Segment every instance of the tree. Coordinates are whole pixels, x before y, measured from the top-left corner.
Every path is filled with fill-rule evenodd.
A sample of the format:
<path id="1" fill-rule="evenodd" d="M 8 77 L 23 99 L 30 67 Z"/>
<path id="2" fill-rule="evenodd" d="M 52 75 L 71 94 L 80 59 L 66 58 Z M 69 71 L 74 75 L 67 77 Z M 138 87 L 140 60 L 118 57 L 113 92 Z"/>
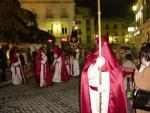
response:
<path id="1" fill-rule="evenodd" d="M 35 26 L 36 26 L 36 15 L 29 11 L 25 9 L 22 9 L 20 6 L 20 2 L 19 4 L 18 0 L 1 0 L 0 3 L 1 4 L 0 7 L 0 27 L 1 25 L 0 30 L 0 40 L 5 41 L 20 41 L 19 35 L 20 36 L 22 34 L 28 34 L 29 32 L 29 31 L 28 27 L 32 25 Z"/>

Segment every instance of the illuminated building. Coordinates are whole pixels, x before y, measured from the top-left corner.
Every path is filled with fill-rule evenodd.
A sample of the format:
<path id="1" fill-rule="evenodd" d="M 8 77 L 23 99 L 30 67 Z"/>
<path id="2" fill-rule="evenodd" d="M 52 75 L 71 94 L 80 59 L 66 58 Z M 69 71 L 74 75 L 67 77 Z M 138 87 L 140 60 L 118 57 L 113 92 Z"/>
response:
<path id="1" fill-rule="evenodd" d="M 21 7 L 29 10 L 36 14 L 37 18 L 37 20 L 38 28 L 40 29 L 48 32 L 56 37 L 58 38 L 55 40 L 58 40 L 63 37 L 63 38 L 67 39 L 67 37 L 70 37 L 72 30 L 73 23 L 75 15 L 75 4 L 74 0 L 19 0 L 21 4 Z"/>

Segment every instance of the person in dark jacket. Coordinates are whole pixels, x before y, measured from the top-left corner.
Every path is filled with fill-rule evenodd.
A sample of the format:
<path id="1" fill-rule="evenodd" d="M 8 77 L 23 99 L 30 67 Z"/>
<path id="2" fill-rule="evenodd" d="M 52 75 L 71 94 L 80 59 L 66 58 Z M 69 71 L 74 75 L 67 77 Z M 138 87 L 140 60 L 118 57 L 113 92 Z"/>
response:
<path id="1" fill-rule="evenodd" d="M 0 67 L 2 71 L 1 74 L 0 78 L 2 81 L 6 81 L 6 74 L 7 62 L 7 58 L 6 51 L 5 47 L 2 47 L 0 50 Z"/>

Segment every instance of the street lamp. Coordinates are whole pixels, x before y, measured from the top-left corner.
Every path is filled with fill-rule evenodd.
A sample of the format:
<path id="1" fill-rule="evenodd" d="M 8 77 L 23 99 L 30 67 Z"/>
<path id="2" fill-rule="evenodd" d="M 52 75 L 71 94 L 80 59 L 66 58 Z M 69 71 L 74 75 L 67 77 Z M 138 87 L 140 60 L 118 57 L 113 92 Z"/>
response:
<path id="1" fill-rule="evenodd" d="M 135 12 L 137 10 L 137 6 L 135 4 L 133 7 L 132 5 L 132 10 Z"/>
<path id="2" fill-rule="evenodd" d="M 76 30 L 79 28 L 76 26 L 73 28 Z"/>

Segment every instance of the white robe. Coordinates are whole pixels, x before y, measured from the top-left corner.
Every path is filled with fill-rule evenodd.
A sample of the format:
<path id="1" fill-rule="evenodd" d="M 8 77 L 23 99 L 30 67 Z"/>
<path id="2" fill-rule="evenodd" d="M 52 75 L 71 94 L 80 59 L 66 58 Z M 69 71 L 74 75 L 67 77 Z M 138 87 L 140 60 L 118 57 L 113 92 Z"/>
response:
<path id="1" fill-rule="evenodd" d="M 14 63 L 11 64 L 11 68 L 10 69 L 12 73 L 12 84 L 14 85 L 18 85 L 22 83 L 22 79 L 21 72 L 23 70 L 19 70 L 21 69 L 20 65 L 21 67 L 21 63 L 19 58 L 18 57 L 18 62 Z"/>
<path id="2" fill-rule="evenodd" d="M 79 57 L 80 53 L 79 49 L 77 49 L 75 50 L 76 54 L 76 55 L 73 61 L 73 72 L 72 76 L 78 76 L 80 74 L 79 63 Z"/>
<path id="3" fill-rule="evenodd" d="M 70 56 L 70 75 L 73 75 L 73 63 L 74 59 L 73 56 Z"/>
<path id="4" fill-rule="evenodd" d="M 91 105 L 92 113 L 104 113 L 108 113 L 108 107 L 109 97 L 110 83 L 109 72 L 102 72 L 102 78 L 101 76 L 102 82 L 101 80 L 101 85 L 99 85 L 99 70 L 94 67 L 94 65 L 91 65 L 88 70 L 89 85 L 90 95 Z M 99 103 L 100 99 L 99 98 L 100 96 L 99 96 L 101 93 L 101 112 L 100 111 L 100 107 Z M 91 86 L 93 87 L 97 87 L 98 89 L 98 91 L 92 89 Z"/>
<path id="5" fill-rule="evenodd" d="M 42 60 L 41 60 L 41 71 L 40 71 L 40 87 L 43 87 L 46 86 L 45 81 L 44 79 L 46 78 L 44 76 L 45 76 L 44 73 L 46 74 L 46 69 L 44 70 L 44 65 L 46 65 L 47 57 L 44 53 L 42 53 L 42 57 L 41 58 Z M 45 71 L 45 72 L 44 72 Z"/>
<path id="6" fill-rule="evenodd" d="M 66 59 L 65 63 L 68 74 L 69 75 L 71 75 L 70 69 L 71 71 L 70 66 L 70 60 L 68 59 Z"/>
<path id="7" fill-rule="evenodd" d="M 55 67 L 54 75 L 52 81 L 57 83 L 61 82 L 61 72 L 62 64 L 61 57 L 54 59 L 54 63 Z"/>

